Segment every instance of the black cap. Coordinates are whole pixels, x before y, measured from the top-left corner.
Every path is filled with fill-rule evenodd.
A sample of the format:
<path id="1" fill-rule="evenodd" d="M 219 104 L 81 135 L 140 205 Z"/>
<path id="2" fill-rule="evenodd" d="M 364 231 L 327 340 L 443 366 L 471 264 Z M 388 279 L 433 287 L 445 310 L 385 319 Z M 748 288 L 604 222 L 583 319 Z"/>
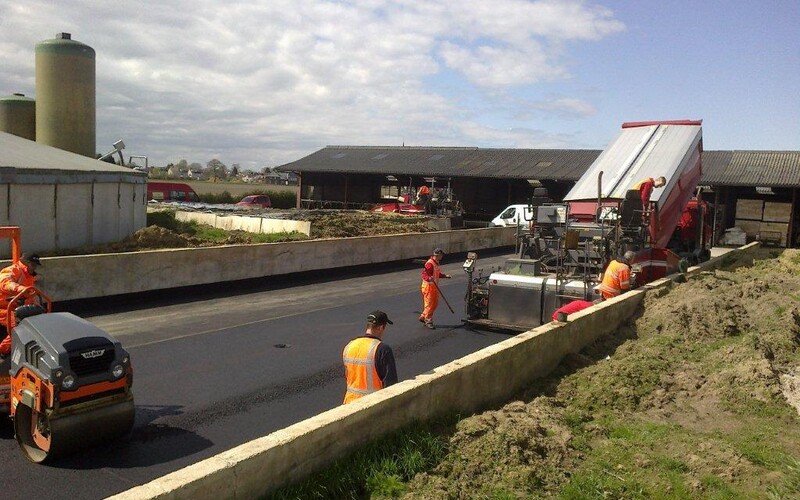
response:
<path id="1" fill-rule="evenodd" d="M 37 265 L 42 265 L 39 255 L 35 253 L 29 254 L 24 253 L 21 257 L 21 259 L 20 260 L 36 264 Z"/>
<path id="2" fill-rule="evenodd" d="M 443 255 L 446 253 L 440 248 L 436 248 L 433 253 L 433 255 L 441 254 Z"/>
<path id="3" fill-rule="evenodd" d="M 380 310 L 376 310 L 369 314 L 367 320 L 368 324 L 377 325 L 394 324 L 388 317 L 386 313 Z"/>

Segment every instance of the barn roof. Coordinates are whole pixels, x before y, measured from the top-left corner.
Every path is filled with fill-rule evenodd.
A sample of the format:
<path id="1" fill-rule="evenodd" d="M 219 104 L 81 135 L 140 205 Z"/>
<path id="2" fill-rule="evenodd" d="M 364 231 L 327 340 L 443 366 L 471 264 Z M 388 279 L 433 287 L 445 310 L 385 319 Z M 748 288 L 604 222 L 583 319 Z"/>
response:
<path id="1" fill-rule="evenodd" d="M 0 183 L 19 182 L 92 182 L 119 182 L 146 183 L 146 175 L 127 168 L 34 142 L 5 132 L 0 132 Z"/>
<path id="2" fill-rule="evenodd" d="M 448 177 L 478 177 L 524 179 L 548 179 L 560 181 L 577 181 L 600 154 L 601 150 L 543 149 L 501 149 L 466 147 L 430 147 L 328 146 L 300 159 L 277 167 L 278 171 L 330 173 L 393 174 Z M 703 184 L 722 186 L 751 186 L 800 187 L 800 151 L 772 151 L 740 150 L 736 151 L 705 151 L 702 156 L 703 174 L 701 180 Z"/>

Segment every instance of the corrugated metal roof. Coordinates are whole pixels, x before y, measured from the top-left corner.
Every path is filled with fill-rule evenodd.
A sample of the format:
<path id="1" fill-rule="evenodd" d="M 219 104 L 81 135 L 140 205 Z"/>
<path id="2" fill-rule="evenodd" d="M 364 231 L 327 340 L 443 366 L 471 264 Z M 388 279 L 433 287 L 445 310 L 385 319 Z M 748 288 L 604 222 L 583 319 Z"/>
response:
<path id="1" fill-rule="evenodd" d="M 703 166 L 704 170 L 703 183 L 712 185 L 733 186 L 800 187 L 800 151 L 717 151 L 706 153 L 703 157 Z"/>
<path id="2" fill-rule="evenodd" d="M 497 149 L 426 147 L 382 147 L 328 146 L 297 161 L 276 167 L 280 171 L 387 174 L 402 174 L 428 176 L 474 177 L 577 180 L 601 152 L 594 150 Z"/>
<path id="3" fill-rule="evenodd" d="M 110 175 L 117 174 L 125 176 L 142 177 L 144 183 L 145 174 L 120 166 L 41 144 L 4 132 L 0 132 L 0 169 L 12 169 L 37 171 L 40 175 L 52 170 L 54 175 L 66 171 Z"/>
<path id="4" fill-rule="evenodd" d="M 490 149 L 443 147 L 385 147 L 363 146 L 329 146 L 296 161 L 277 167 L 279 171 L 387 174 L 401 174 L 427 176 L 451 176 L 529 179 L 549 179 L 563 181 L 577 181 L 603 151 L 597 150 L 540 149 Z M 800 187 L 800 151 L 705 151 L 702 156 L 702 184 L 724 186 L 753 186 Z"/>

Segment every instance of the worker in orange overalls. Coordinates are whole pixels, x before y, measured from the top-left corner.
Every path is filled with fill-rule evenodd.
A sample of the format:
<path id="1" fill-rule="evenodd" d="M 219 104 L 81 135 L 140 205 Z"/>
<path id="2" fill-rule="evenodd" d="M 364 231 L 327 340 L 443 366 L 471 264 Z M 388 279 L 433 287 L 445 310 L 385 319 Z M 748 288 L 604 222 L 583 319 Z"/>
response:
<path id="1" fill-rule="evenodd" d="M 441 260 L 444 255 L 444 251 L 440 248 L 436 248 L 431 256 L 425 264 L 421 274 L 422 279 L 421 288 L 421 292 L 423 303 L 423 311 L 419 317 L 419 321 L 424 323 L 427 328 L 435 329 L 432 318 L 435 311 L 438 306 L 439 293 L 438 284 L 440 278 L 450 279 L 452 276 L 441 273 L 440 266 Z"/>
<path id="2" fill-rule="evenodd" d="M 9 300 L 26 288 L 29 290 L 24 303 L 33 303 L 35 294 L 32 288 L 38 278 L 36 270 L 41 264 L 39 256 L 35 254 L 23 254 L 19 261 L 0 270 L 0 334 L 3 338 L 0 344 L 0 355 L 8 355 L 11 349 L 11 340 L 10 329 L 14 327 L 15 321 L 12 308 L 12 317 L 7 319 L 7 311 L 9 304 Z"/>
<path id="3" fill-rule="evenodd" d="M 347 387 L 343 403 L 346 404 L 397 382 L 397 376 L 394 357 L 391 348 L 381 341 L 387 324 L 394 324 L 383 311 L 377 310 L 368 315 L 365 335 L 348 342 L 343 351 L 343 362 Z"/>
<path id="4" fill-rule="evenodd" d="M 623 256 L 611 261 L 606 269 L 601 283 L 598 288 L 604 300 L 610 299 L 619 295 L 630 289 L 630 265 L 635 255 L 633 251 L 627 251 Z"/>
<path id="5" fill-rule="evenodd" d="M 431 213 L 431 192 L 427 185 L 422 185 L 417 192 L 417 196 L 416 205 L 423 205 L 425 210 L 426 215 Z"/>

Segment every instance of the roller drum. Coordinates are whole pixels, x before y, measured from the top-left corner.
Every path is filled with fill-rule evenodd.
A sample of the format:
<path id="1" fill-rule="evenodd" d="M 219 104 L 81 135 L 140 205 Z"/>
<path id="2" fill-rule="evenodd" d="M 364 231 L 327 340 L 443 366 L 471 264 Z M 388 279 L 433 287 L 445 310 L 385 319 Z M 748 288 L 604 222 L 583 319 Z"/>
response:
<path id="1" fill-rule="evenodd" d="M 39 413 L 27 406 L 18 404 L 14 421 L 16 437 L 20 447 L 27 459 L 35 463 L 40 463 L 100 444 L 109 442 L 129 433 L 133 427 L 135 416 L 135 409 L 132 394 L 128 393 L 112 402 L 99 406 L 93 405 L 76 412 L 69 408 L 58 412 L 46 413 Z"/>

